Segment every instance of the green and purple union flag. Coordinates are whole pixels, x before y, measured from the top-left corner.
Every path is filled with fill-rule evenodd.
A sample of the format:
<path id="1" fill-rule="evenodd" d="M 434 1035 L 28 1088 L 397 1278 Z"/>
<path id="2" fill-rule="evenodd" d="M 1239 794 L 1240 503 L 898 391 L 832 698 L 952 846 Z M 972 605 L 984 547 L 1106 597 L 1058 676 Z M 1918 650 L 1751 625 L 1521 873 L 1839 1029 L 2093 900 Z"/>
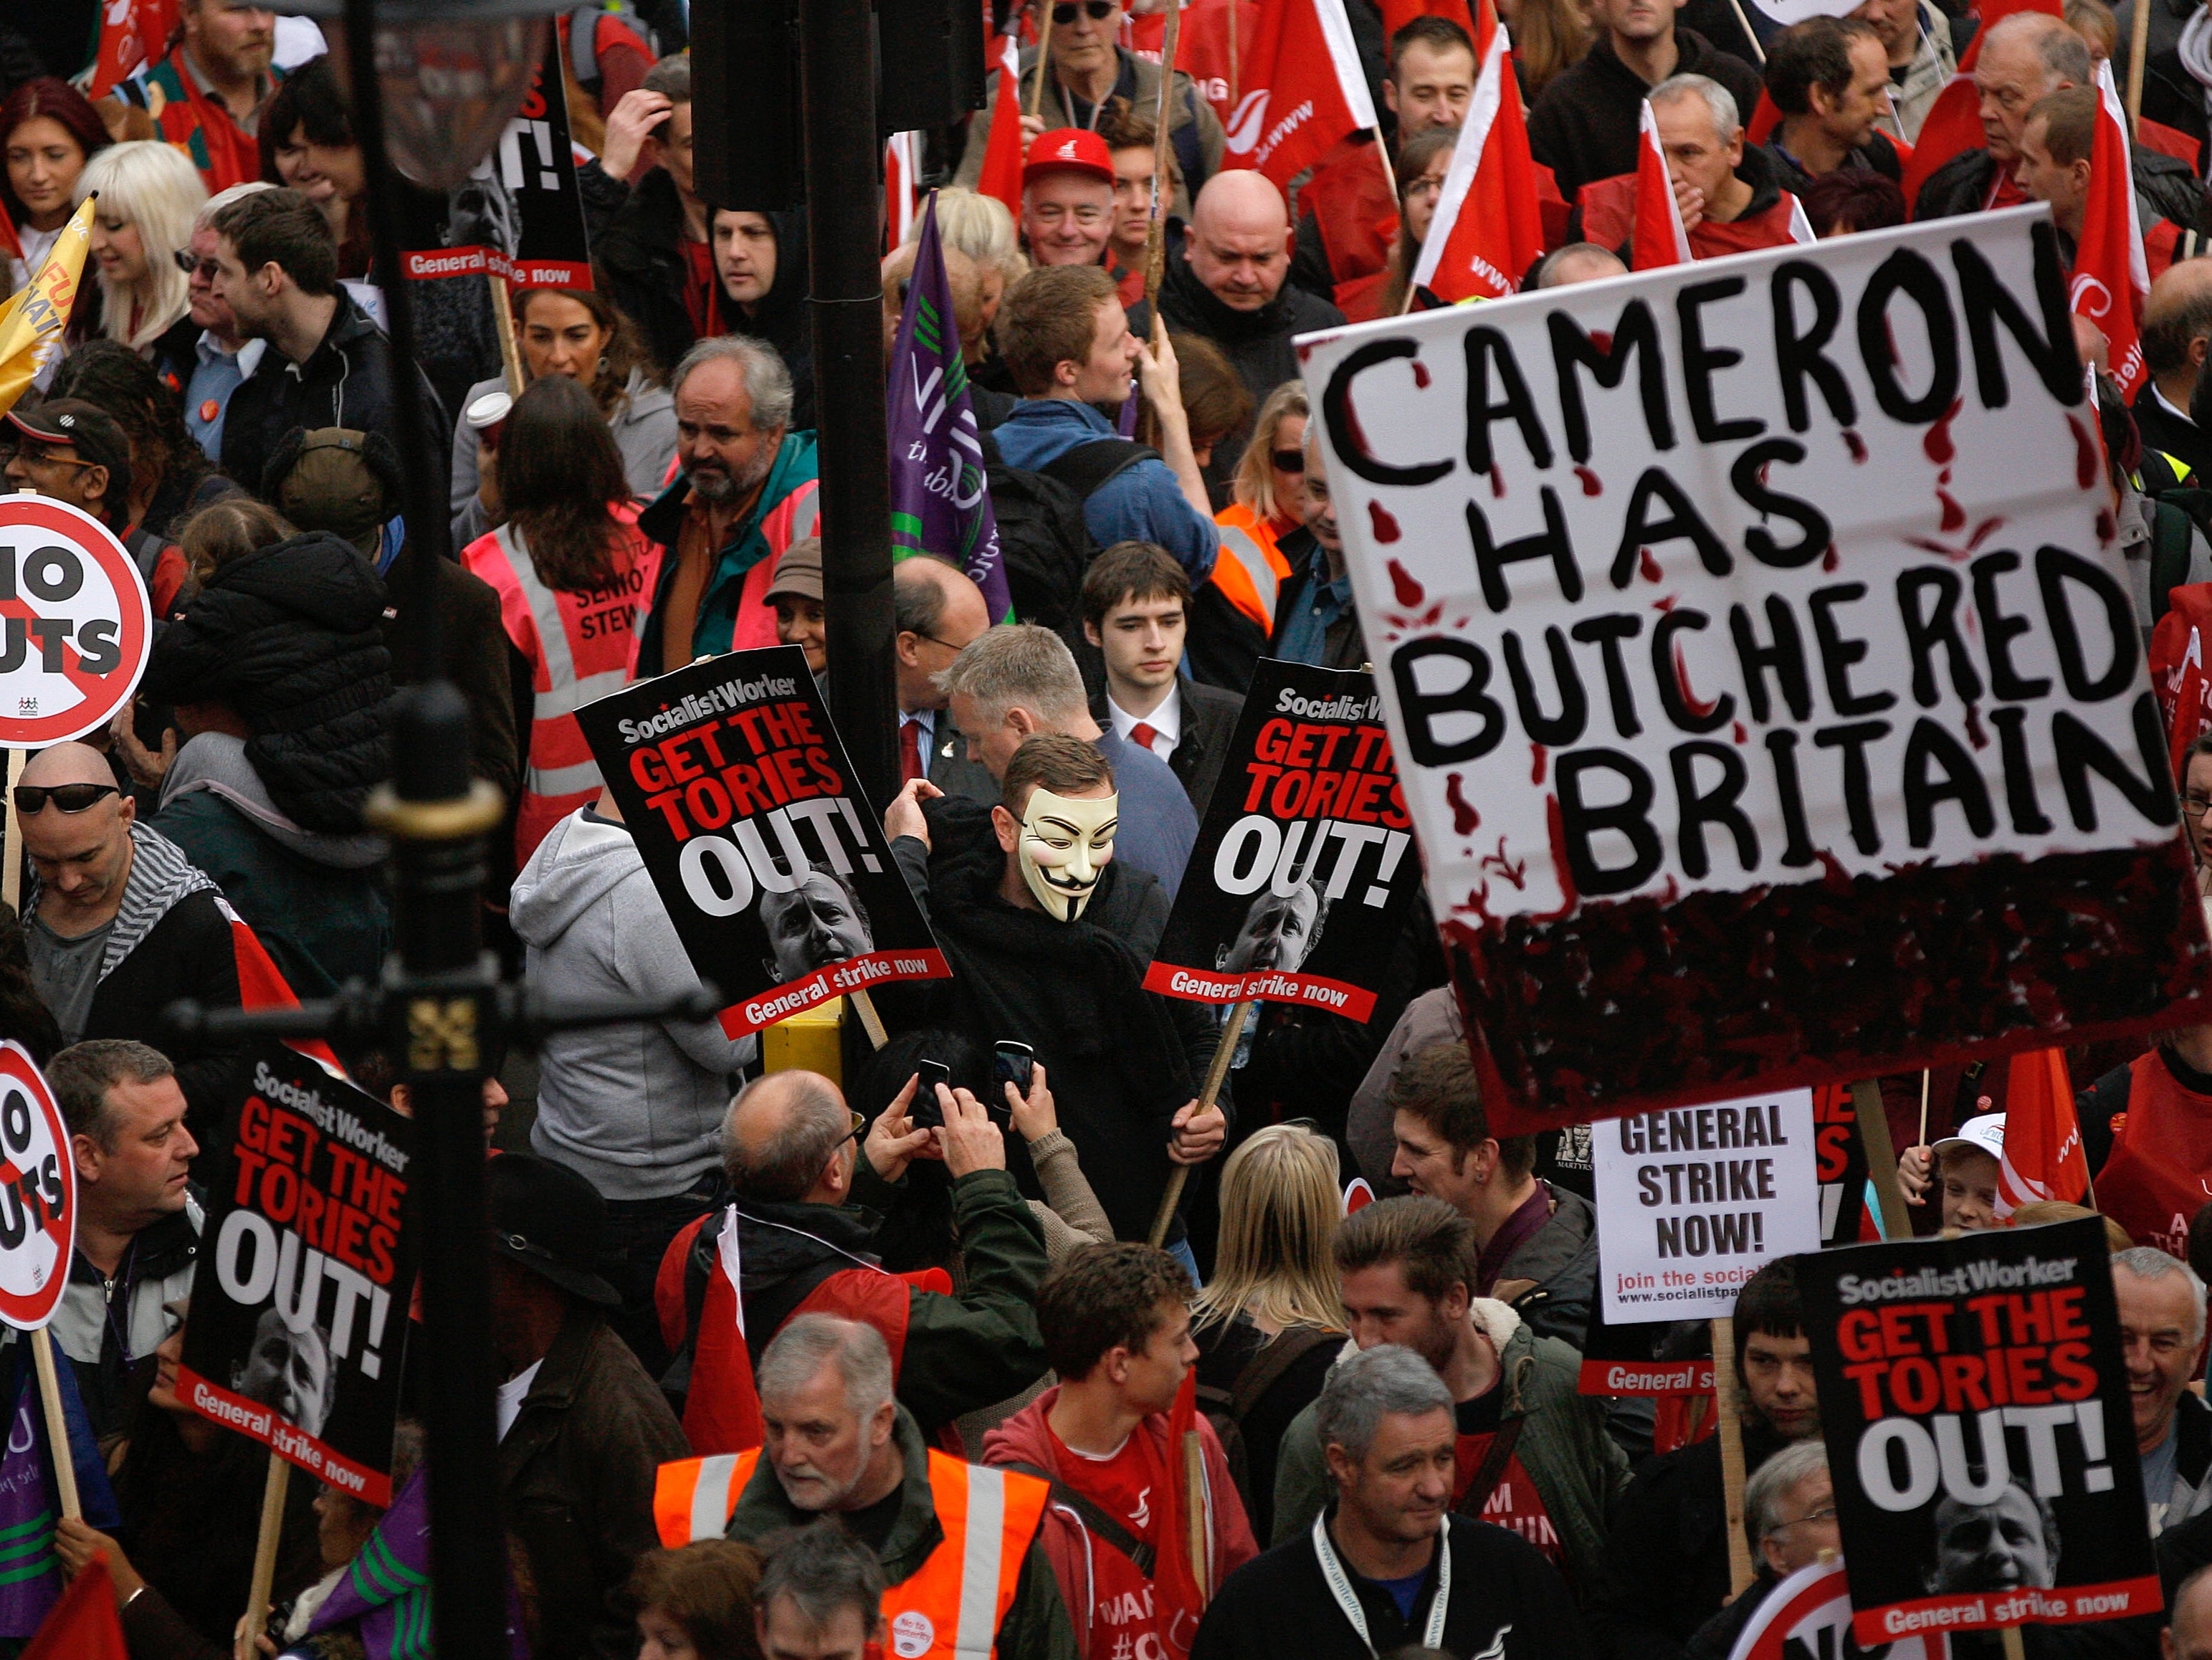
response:
<path id="1" fill-rule="evenodd" d="M 989 613 L 996 620 L 1010 620 L 1012 610 L 942 253 L 933 192 L 925 209 L 916 257 L 886 379 L 893 560 L 929 553 L 958 565 L 981 589 Z"/>

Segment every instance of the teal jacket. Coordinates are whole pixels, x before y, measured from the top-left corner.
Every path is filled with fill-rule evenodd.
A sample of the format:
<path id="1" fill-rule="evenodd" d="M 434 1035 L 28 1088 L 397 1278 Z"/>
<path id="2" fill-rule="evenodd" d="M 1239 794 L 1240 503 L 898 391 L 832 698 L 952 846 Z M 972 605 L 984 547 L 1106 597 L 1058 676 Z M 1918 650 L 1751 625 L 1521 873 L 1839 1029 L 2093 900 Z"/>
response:
<path id="1" fill-rule="evenodd" d="M 787 433 L 752 508 L 733 524 L 702 597 L 690 650 L 685 659 L 731 651 L 747 576 L 764 561 L 781 555 L 791 541 L 816 532 L 813 506 L 817 478 L 817 438 L 812 431 Z M 680 475 L 638 518 L 640 532 L 664 550 L 652 604 L 640 634 L 637 676 L 648 678 L 662 672 L 663 628 L 667 596 L 678 568 L 676 548 L 688 510 L 689 481 Z M 801 496 L 805 509 L 797 514 L 781 511 L 793 496 Z M 764 640 L 742 642 L 775 644 L 772 634 Z"/>

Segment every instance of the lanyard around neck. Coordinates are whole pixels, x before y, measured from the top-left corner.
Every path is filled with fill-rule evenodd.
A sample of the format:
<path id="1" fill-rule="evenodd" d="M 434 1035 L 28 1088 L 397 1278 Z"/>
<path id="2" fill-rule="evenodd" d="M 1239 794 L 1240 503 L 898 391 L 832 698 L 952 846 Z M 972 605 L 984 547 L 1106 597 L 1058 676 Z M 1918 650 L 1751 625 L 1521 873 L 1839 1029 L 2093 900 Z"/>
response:
<path id="1" fill-rule="evenodd" d="M 1376 1651 L 1364 1613 L 1328 1535 L 1325 1511 L 1314 1519 L 1312 1538 L 1324 1578 L 1335 1601 L 1371 1657 Z M 1447 1617 L 1451 1579 L 1451 1561 L 1449 1547 L 1449 1517 L 1446 1517 L 1437 1537 L 1437 1580 L 1422 1639 L 1425 1648 L 1440 1650 Z"/>

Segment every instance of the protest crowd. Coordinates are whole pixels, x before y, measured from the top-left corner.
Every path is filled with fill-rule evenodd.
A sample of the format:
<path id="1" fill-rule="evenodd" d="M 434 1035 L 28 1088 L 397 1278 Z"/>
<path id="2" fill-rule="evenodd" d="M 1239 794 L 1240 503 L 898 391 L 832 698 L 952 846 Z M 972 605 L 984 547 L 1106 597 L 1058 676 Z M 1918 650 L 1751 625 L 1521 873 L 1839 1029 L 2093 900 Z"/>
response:
<path id="1" fill-rule="evenodd" d="M 989 71 L 964 122 L 895 136 L 884 151 L 882 338 L 890 410 L 897 792 L 870 801 L 830 714 L 839 603 L 817 433 L 834 405 L 817 377 L 807 214 L 712 197 L 684 0 L 606 0 L 560 17 L 502 155 L 451 192 L 405 184 L 404 276 L 371 247 L 378 198 L 322 25 L 236 0 L 48 0 L 0 11 L 0 678 L 44 652 L 32 495 L 120 548 L 145 596 L 142 673 L 89 730 L 13 753 L 0 1034 L 41 1071 L 75 1174 L 58 1397 L 13 1330 L 0 1359 L 0 1655 L 414 1660 L 436 1652 L 422 1402 L 442 1386 L 408 1344 L 420 1248 L 408 1057 L 368 1043 L 257 1044 L 175 1025 L 179 998 L 218 1010 L 324 997 L 382 973 L 401 917 L 373 793 L 406 688 L 448 678 L 465 701 L 472 774 L 507 804 L 473 896 L 506 970 L 548 998 L 676 1004 L 710 984 L 720 1017 L 616 1022 L 482 1059 L 500 1513 L 513 1655 L 544 1660 L 1727 1660 L 1880 1652 L 2212 1660 L 2212 12 L 2187 0 L 981 0 Z M 1802 607 L 1673 597 L 1565 629 L 1481 633 L 1564 563 L 1563 514 L 1617 512 L 1582 464 L 1650 465 L 1586 575 L 1661 580 L 1653 550 L 1692 542 L 1716 578 L 1739 538 L 1775 575 L 1847 540 L 1787 483 L 1815 442 L 1861 469 L 1846 492 L 1942 526 L 1898 587 L 1910 659 L 1850 641 L 1832 585 Z M 2030 547 L 1986 562 L 1999 517 L 1967 527 L 1978 415 L 2080 407 L 2055 477 L 2102 554 Z M 1734 804 L 1771 758 L 1790 875 L 1856 944 L 1817 952 L 1773 913 L 1639 912 L 1624 942 L 1571 928 L 1595 897 L 1689 891 L 1781 830 Z M 1946 910 L 1932 898 L 1908 951 L 1860 912 L 1954 863 L 2002 886 L 2052 837 L 2082 863 Z M 1467 603 L 1426 575 L 1440 542 L 1381 495 L 1425 443 L 1474 483 L 1445 520 Z M 1569 419 L 1548 434 L 1552 369 L 1483 318 L 1665 277 L 1651 309 L 1553 312 Z M 1734 989 L 1668 954 L 1757 934 L 1793 1025 L 1729 1026 Z M 1936 936 L 2054 939 L 2036 1017 L 1990 1014 L 1996 950 L 1943 957 Z M 1729 365 L 1793 362 L 1791 435 L 1739 453 Z M 1414 348 L 1347 325 L 1401 319 L 1461 374 L 1467 433 L 1407 416 L 1431 375 Z M 1899 728 L 1957 691 L 1972 745 L 1913 727 L 1895 842 L 1882 709 Z M 1693 296 L 1774 277 L 1769 326 L 1695 331 Z M 1487 752 L 1548 798 L 1559 911 Z M 2036 582 L 2057 625 L 2039 682 L 2007 648 Z M 43 1216 L 15 1163 L 0 1172 L 0 1246 Z M 450 522 L 410 524 L 409 479 L 434 463 Z M 1907 294 L 1934 321 L 1901 332 L 1849 283 Z M 2095 801 L 2125 798 L 2155 828 L 2099 841 Z M 1846 785 L 1808 808 L 1796 781 L 1847 750 Z M 118 624 L 79 623 L 70 672 L 84 682 Z M 415 318 L 411 361 L 394 351 L 387 285 L 404 281 Z M 1779 710 L 1867 717 L 1800 745 Z M 1668 418 L 1658 333 L 1694 362 Z M 398 411 L 424 420 L 435 458 L 402 453 Z M 1880 1059 L 1861 1072 L 1786 1067 L 1800 1053 Z"/>

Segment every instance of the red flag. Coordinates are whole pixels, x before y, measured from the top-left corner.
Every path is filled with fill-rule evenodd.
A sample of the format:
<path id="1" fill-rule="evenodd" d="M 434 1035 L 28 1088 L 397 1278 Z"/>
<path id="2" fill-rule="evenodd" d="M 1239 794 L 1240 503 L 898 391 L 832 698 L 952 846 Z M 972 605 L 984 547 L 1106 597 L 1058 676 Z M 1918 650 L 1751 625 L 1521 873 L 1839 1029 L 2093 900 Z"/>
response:
<path id="1" fill-rule="evenodd" d="M 106 1556 L 104 1552 L 94 1556 L 66 1590 L 21 1653 L 21 1660 L 129 1660 Z"/>
<path id="2" fill-rule="evenodd" d="M 1400 28 L 1419 16 L 1438 16 L 1458 24 L 1480 42 L 1469 0 L 1380 0 L 1384 40 L 1393 40 Z M 1478 64 L 1481 57 L 1478 49 Z"/>
<path id="3" fill-rule="evenodd" d="M 1927 178 L 1960 152 L 1985 147 L 1986 139 L 1978 115 L 1978 96 L 1972 78 L 1980 46 L 1995 23 L 2014 12 L 2039 12 L 2063 19 L 2061 0 L 1981 0 L 1979 29 L 1959 62 L 1957 69 L 1928 112 L 1903 169 L 1902 190 L 1910 210 Z"/>
<path id="4" fill-rule="evenodd" d="M 1242 64 L 1231 60 L 1245 58 L 1261 30 L 1263 9 L 1260 0 L 1194 0 L 1184 8 L 1179 27 L 1176 68 L 1190 76 L 1200 97 L 1208 102 L 1225 129 L 1231 120 L 1235 104 L 1241 98 L 1244 82 Z M 1151 55 L 1157 57 L 1159 45 L 1156 37 Z"/>
<path id="5" fill-rule="evenodd" d="M 87 97 L 99 99 L 161 55 L 177 17 L 177 0 L 106 0 L 102 7 L 97 53 L 89 83 L 84 88 Z"/>
<path id="6" fill-rule="evenodd" d="M 1342 0 L 1277 0 L 1262 9 L 1257 36 L 1243 51 L 1243 84 L 1226 127 L 1226 166 L 1260 171 L 1284 189 L 1348 133 L 1376 125 L 1371 100 Z"/>
<path id="7" fill-rule="evenodd" d="M 1996 1207 L 2000 1217 L 2007 1217 L 2021 1206 L 2043 1199 L 2080 1202 L 2088 1186 L 2088 1173 L 2070 1079 L 2060 1049 L 2043 1049 L 2015 1054 L 2009 1061 L 2004 1130 Z"/>
<path id="8" fill-rule="evenodd" d="M 216 905 L 231 925 L 236 973 L 242 1009 L 297 1008 L 298 998 L 250 926 L 218 891 L 215 896 Z M 333 1051 L 320 1038 L 287 1039 L 288 1046 L 325 1066 L 340 1078 L 348 1075 Z"/>
<path id="9" fill-rule="evenodd" d="M 1632 269 L 1639 271 L 1691 261 L 1693 256 L 1669 175 L 1650 104 L 1646 100 L 1641 110 L 1639 155 L 1635 178 L 1633 230 L 1632 234 Z"/>
<path id="10" fill-rule="evenodd" d="M 2185 751 L 2199 733 L 2212 727 L 2212 673 L 2207 672 L 2208 642 L 2212 642 L 2212 583 L 2184 585 L 2170 590 L 2169 606 L 2154 628 L 2149 651 L 2149 669 L 2168 732 L 2171 764 L 2178 779 Z"/>
<path id="11" fill-rule="evenodd" d="M 1413 277 L 1414 286 L 1428 288 L 1448 302 L 1502 297 L 1516 292 L 1522 276 L 1546 246 L 1536 180 L 1516 80 L 1509 60 L 1506 32 L 1498 26 L 1492 0 L 1478 0 L 1477 77 L 1431 223 Z"/>
<path id="12" fill-rule="evenodd" d="M 884 167 L 885 213 L 884 236 L 886 254 L 908 240 L 918 211 L 920 142 L 921 135 L 912 131 L 892 134 L 885 142 Z"/>
<path id="13" fill-rule="evenodd" d="M 1021 180 L 1024 147 L 1022 136 L 1018 44 L 1012 32 L 1002 38 L 1000 70 L 991 115 L 986 153 L 977 185 L 978 192 L 1000 200 L 1018 222 L 1021 212 Z"/>
<path id="14" fill-rule="evenodd" d="M 1758 146 L 1765 144 L 1781 121 L 1783 114 L 1763 88 L 1756 104 L 1746 125 L 1744 141 L 1747 145 Z"/>
<path id="15" fill-rule="evenodd" d="M 2081 236 L 2069 289 L 2070 310 L 2101 330 L 2108 343 L 2111 373 L 2130 402 L 2148 379 L 2140 340 L 2140 325 L 2149 283 L 2131 173 L 2131 159 L 2125 119 L 2107 63 L 2099 71 L 2100 110 L 2091 158 L 2091 172 Z"/>
<path id="16" fill-rule="evenodd" d="M 1186 1656 L 1212 1590 L 1210 1560 L 1203 1575 L 1191 1559 L 1189 1518 L 1194 1505 L 1202 1509 L 1209 1559 L 1214 1554 L 1216 1534 L 1211 1493 L 1203 1487 L 1194 1493 L 1187 1479 L 1186 1436 L 1197 1433 L 1196 1371 L 1187 1371 L 1169 1416 L 1168 1454 L 1171 1466 L 1170 1487 L 1176 1502 L 1160 1506 L 1156 1515 L 1154 1588 L 1156 1623 L 1171 1657 Z"/>

